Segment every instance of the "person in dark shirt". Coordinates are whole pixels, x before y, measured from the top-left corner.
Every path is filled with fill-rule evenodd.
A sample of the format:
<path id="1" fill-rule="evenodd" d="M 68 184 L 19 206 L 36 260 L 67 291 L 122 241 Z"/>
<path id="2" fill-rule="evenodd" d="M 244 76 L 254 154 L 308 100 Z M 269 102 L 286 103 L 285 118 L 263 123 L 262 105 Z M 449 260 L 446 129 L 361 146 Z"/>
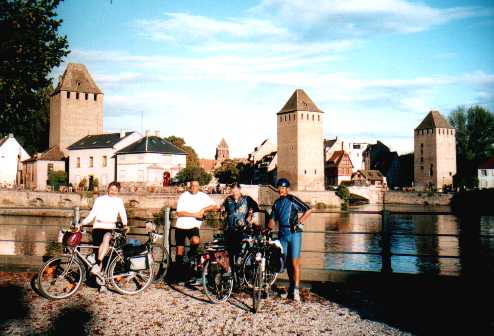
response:
<path id="1" fill-rule="evenodd" d="M 241 248 L 242 236 L 242 228 L 249 224 L 256 225 L 258 216 L 259 209 L 258 204 L 249 196 L 241 194 L 241 187 L 239 183 L 234 183 L 229 186 L 231 190 L 231 194 L 226 198 L 223 204 L 223 208 L 226 213 L 225 224 L 225 242 L 231 257 L 239 254 Z"/>
<path id="2" fill-rule="evenodd" d="M 278 236 L 283 248 L 283 252 L 287 259 L 288 273 L 290 284 L 288 296 L 295 301 L 300 302 L 300 295 L 299 291 L 300 279 L 300 260 L 302 237 L 303 226 L 311 214 L 311 210 L 309 206 L 295 196 L 288 193 L 290 184 L 287 179 L 282 178 L 277 181 L 278 192 L 280 197 L 273 203 L 271 217 L 268 225 L 270 229 L 274 228 L 275 222 L 277 222 L 279 227 L 279 232 Z"/>

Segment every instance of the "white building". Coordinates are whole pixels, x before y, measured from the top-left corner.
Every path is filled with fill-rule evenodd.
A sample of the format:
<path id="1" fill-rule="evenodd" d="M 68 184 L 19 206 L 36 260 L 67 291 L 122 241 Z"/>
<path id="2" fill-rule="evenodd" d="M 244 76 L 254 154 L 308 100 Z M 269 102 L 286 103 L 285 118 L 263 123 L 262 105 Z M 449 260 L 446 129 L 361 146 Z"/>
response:
<path id="1" fill-rule="evenodd" d="M 479 166 L 478 170 L 479 188 L 481 189 L 494 188 L 494 157 L 491 157 L 491 158 L 481 165 Z"/>
<path id="2" fill-rule="evenodd" d="M 0 185 L 10 187 L 20 183 L 22 172 L 22 166 L 21 162 L 31 157 L 29 155 L 14 137 L 12 133 L 7 136 L 3 137 L 0 141 Z"/>
<path id="3" fill-rule="evenodd" d="M 349 155 L 353 165 L 353 172 L 357 172 L 359 170 L 364 170 L 365 166 L 363 158 L 363 153 L 370 143 L 364 142 L 349 142 L 345 144 L 346 150 Z"/>
<path id="4" fill-rule="evenodd" d="M 187 155 L 184 151 L 170 142 L 162 138 L 157 135 L 153 136 L 148 135 L 120 150 L 115 153 L 117 168 L 117 180 L 122 183 L 127 184 L 135 184 L 147 186 L 162 186 L 164 178 L 172 179 L 182 169 L 186 167 L 186 161 Z"/>
<path id="5" fill-rule="evenodd" d="M 65 166 L 64 155 L 58 145 L 52 147 L 43 153 L 38 153 L 28 160 L 23 161 L 23 169 L 24 183 L 26 187 L 32 190 L 36 190 L 43 191 L 47 189 L 47 184 L 48 176 L 51 171 L 65 171 Z"/>
<path id="6" fill-rule="evenodd" d="M 258 147 L 255 147 L 253 152 L 249 153 L 248 158 L 249 162 L 256 163 L 262 159 L 267 155 L 277 151 L 277 145 L 272 143 L 269 139 L 265 139 Z"/>
<path id="7" fill-rule="evenodd" d="M 86 178 L 86 187 L 97 177 L 99 186 L 103 188 L 109 183 L 115 180 L 115 175 L 116 169 L 114 156 L 117 151 L 133 143 L 142 138 L 141 134 L 137 132 L 121 132 L 119 133 L 113 133 L 94 135 L 89 135 L 81 139 L 67 148 L 69 153 L 69 182 L 75 187 L 79 186 L 79 182 Z"/>

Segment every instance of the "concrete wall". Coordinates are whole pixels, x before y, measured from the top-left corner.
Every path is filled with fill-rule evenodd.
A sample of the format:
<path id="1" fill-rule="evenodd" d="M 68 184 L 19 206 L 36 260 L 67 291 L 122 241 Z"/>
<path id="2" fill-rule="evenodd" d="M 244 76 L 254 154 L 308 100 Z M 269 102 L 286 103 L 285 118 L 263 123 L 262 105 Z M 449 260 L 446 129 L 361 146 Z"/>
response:
<path id="1" fill-rule="evenodd" d="M 88 100 L 83 92 L 79 92 L 79 99 L 76 92 L 70 92 L 70 98 L 67 97 L 67 91 L 62 91 L 50 97 L 50 129 L 49 146 L 59 145 L 63 150 L 80 139 L 90 134 L 99 134 L 103 133 L 103 94 L 97 94 L 95 102 L 93 93 L 88 93 Z"/>
<path id="2" fill-rule="evenodd" d="M 478 169 L 479 188 L 482 189 L 490 188 L 494 188 L 494 169 Z"/>
<path id="3" fill-rule="evenodd" d="M 80 180 L 91 175 L 98 178 L 100 187 L 104 187 L 109 183 L 115 180 L 115 160 L 113 157 L 115 152 L 129 145 L 142 138 L 142 134 L 135 132 L 123 138 L 112 148 L 95 148 L 91 149 L 69 150 L 69 181 L 76 187 Z M 107 165 L 103 167 L 103 157 L 106 156 Z M 89 166 L 90 157 L 93 157 L 93 167 Z M 80 160 L 80 167 L 77 167 L 78 157 Z"/>
<path id="4" fill-rule="evenodd" d="M 277 115 L 278 171 L 278 178 L 288 178 L 292 185 L 293 190 L 297 190 L 320 191 L 324 190 L 324 165 L 323 142 L 323 114 L 318 112 L 311 112 L 300 111 L 296 112 L 286 113 Z"/>
<path id="5" fill-rule="evenodd" d="M 435 128 L 437 129 L 416 130 L 414 137 L 414 181 L 416 189 L 425 189 L 431 182 L 434 187 L 439 189 L 446 185 L 451 185 L 453 182 L 453 177 L 456 173 L 456 158 L 455 135 L 455 130 L 449 129 Z M 432 177 L 431 174 L 431 166 L 432 168 Z"/>
<path id="6" fill-rule="evenodd" d="M 0 148 L 0 184 L 14 185 L 16 182 L 16 178 L 19 166 L 19 160 L 18 156 L 20 155 L 20 161 L 26 160 L 30 158 L 28 154 L 17 141 L 14 137 L 8 137 L 5 141 Z"/>
<path id="7" fill-rule="evenodd" d="M 420 192 L 408 192 L 392 191 L 388 191 L 384 193 L 385 204 L 397 204 L 420 205 L 450 205 L 453 194 L 434 193 Z"/>
<path id="8" fill-rule="evenodd" d="M 319 203 L 323 203 L 328 207 L 340 207 L 342 202 L 340 198 L 332 191 L 290 191 L 290 193 L 300 198 L 301 200 L 314 206 Z M 259 204 L 262 206 L 271 206 L 279 196 L 275 189 L 271 187 L 267 186 L 261 186 L 259 190 Z"/>
<path id="9" fill-rule="evenodd" d="M 177 155 L 153 153 L 141 153 L 139 154 L 119 154 L 117 160 L 117 178 L 119 182 L 124 182 L 128 183 L 133 182 L 142 182 L 151 185 L 157 185 L 161 186 L 163 182 L 163 172 L 169 172 L 172 178 L 183 168 L 186 166 L 186 155 Z M 156 165 L 163 169 L 158 169 L 152 168 Z"/>

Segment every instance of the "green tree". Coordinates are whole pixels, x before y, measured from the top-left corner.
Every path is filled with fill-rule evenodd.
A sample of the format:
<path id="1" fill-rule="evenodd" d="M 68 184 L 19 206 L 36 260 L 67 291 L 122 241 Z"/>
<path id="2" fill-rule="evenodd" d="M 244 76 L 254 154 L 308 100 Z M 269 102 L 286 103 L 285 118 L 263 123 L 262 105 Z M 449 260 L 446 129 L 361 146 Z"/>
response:
<path id="1" fill-rule="evenodd" d="M 344 185 L 339 185 L 336 192 L 336 195 L 341 198 L 344 203 L 343 202 L 343 207 L 347 207 L 349 203 L 350 199 L 350 192 L 348 188 Z"/>
<path id="2" fill-rule="evenodd" d="M 187 154 L 187 159 L 186 163 L 187 167 L 196 167 L 200 166 L 198 156 L 194 149 L 186 144 L 185 140 L 181 137 L 179 137 L 172 135 L 173 136 L 164 137 L 164 139 L 169 141 L 176 145 L 178 147 L 185 151 Z"/>
<path id="3" fill-rule="evenodd" d="M 48 185 L 52 186 L 53 190 L 58 190 L 59 186 L 63 186 L 67 185 L 68 180 L 67 173 L 64 171 L 50 171 L 48 174 L 48 179 L 47 183 Z"/>
<path id="4" fill-rule="evenodd" d="M 187 167 L 178 172 L 179 173 L 175 176 L 177 180 L 181 183 L 183 183 L 189 181 L 193 179 L 199 181 L 200 185 L 204 185 L 208 184 L 211 180 L 212 178 L 211 174 L 207 173 L 203 168 L 196 166 L 187 166 Z"/>
<path id="5" fill-rule="evenodd" d="M 237 167 L 237 163 L 231 160 L 227 160 L 223 161 L 220 167 L 215 170 L 214 174 L 216 178 L 218 178 L 219 182 L 222 183 L 226 183 L 239 182 L 240 173 L 238 168 Z"/>
<path id="6" fill-rule="evenodd" d="M 48 148 L 49 107 L 48 102 L 52 84 L 49 75 L 53 68 L 60 65 L 64 57 L 69 53 L 67 38 L 57 33 L 62 21 L 56 18 L 56 9 L 61 0 L 17 1 L 0 0 L 0 137 L 12 132 L 29 153 L 39 152 Z"/>
<path id="7" fill-rule="evenodd" d="M 459 106 L 450 114 L 449 119 L 450 123 L 456 130 L 457 166 L 457 173 L 455 179 L 456 186 L 462 187 L 473 188 L 478 186 L 477 170 L 479 165 L 494 154 L 494 114 L 488 110 L 480 106 L 472 106 L 467 109 L 463 106 Z"/>

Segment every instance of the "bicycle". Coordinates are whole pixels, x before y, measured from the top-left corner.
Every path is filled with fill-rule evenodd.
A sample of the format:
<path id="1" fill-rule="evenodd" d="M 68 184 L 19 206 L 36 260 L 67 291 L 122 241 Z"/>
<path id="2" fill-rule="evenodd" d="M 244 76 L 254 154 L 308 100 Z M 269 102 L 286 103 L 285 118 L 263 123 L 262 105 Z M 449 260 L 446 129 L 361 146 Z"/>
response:
<path id="1" fill-rule="evenodd" d="M 151 248 L 152 252 L 153 264 L 153 273 L 154 275 L 152 283 L 155 284 L 162 282 L 166 275 L 170 267 L 171 259 L 168 251 L 165 247 L 164 235 L 159 234 L 159 229 L 160 225 L 155 223 L 151 221 L 147 221 L 145 224 L 147 231 L 156 235 L 153 239 L 153 242 Z M 156 241 L 160 241 L 159 243 Z"/>
<path id="2" fill-rule="evenodd" d="M 244 267 L 245 281 L 252 290 L 253 308 L 254 314 L 260 310 L 263 297 L 269 298 L 269 290 L 276 280 L 278 273 L 282 271 L 284 266 L 283 261 L 283 256 L 280 252 L 280 243 L 272 240 L 270 229 L 257 236 L 247 258 L 244 263 Z"/>
<path id="3" fill-rule="evenodd" d="M 125 230 L 118 228 L 112 231 L 109 251 L 105 258 L 101 273 L 95 275 L 97 283 L 102 286 L 110 285 L 120 294 L 134 295 L 143 291 L 150 285 L 154 277 L 152 263 L 152 244 L 156 234 L 150 231 L 148 240 L 144 245 L 134 246 L 126 244 L 127 240 Z M 80 244 L 80 238 L 83 232 L 79 232 L 79 238 L 72 244 L 68 243 L 72 235 L 77 233 L 73 230 L 63 232 L 62 240 L 64 253 L 49 259 L 46 263 L 42 265 L 38 273 L 37 280 L 38 289 L 43 296 L 52 300 L 66 299 L 75 294 L 86 279 L 88 271 L 93 267 L 94 262 L 80 251 L 88 249 L 92 251 L 100 246 L 88 244 Z"/>

